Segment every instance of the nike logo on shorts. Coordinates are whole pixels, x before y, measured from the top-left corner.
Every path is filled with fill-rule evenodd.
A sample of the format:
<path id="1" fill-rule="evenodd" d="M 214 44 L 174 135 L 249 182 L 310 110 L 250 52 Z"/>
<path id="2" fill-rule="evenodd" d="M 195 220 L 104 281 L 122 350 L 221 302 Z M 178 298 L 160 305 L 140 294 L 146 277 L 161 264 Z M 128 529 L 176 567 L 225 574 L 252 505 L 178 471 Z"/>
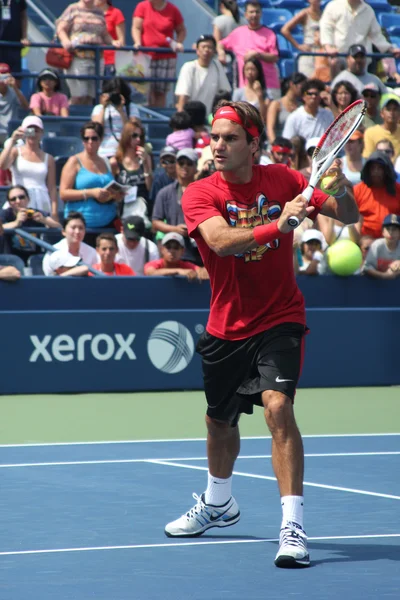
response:
<path id="1" fill-rule="evenodd" d="M 275 380 L 275 381 L 279 383 L 284 382 L 294 381 L 291 379 L 281 379 L 278 375 Z"/>

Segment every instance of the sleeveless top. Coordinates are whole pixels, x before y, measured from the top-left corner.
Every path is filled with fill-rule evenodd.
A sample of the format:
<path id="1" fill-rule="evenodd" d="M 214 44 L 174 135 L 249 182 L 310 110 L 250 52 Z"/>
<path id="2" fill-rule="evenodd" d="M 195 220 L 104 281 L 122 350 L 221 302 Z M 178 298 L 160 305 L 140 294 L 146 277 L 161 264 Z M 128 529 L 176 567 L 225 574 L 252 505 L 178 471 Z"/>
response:
<path id="1" fill-rule="evenodd" d="M 24 158 L 21 153 L 21 147 L 18 147 L 18 155 L 10 169 L 12 176 L 12 185 L 23 185 L 28 191 L 30 200 L 29 205 L 32 208 L 37 209 L 43 212 L 51 213 L 51 200 L 47 186 L 48 164 L 49 155 L 45 153 L 45 157 L 43 162 L 36 162 L 30 161 Z"/>
<path id="2" fill-rule="evenodd" d="M 107 173 L 95 173 L 85 168 L 78 157 L 80 168 L 76 176 L 74 189 L 81 190 L 86 189 L 88 197 L 87 200 L 81 200 L 73 202 L 66 202 L 64 212 L 65 217 L 72 211 L 78 211 L 84 215 L 87 227 L 91 228 L 104 227 L 111 223 L 117 215 L 117 210 L 116 203 L 112 200 L 106 203 L 100 203 L 94 197 L 89 197 L 90 189 L 97 188 L 103 188 L 110 182 L 114 180 L 108 160 L 103 158 L 107 166 Z"/>
<path id="3" fill-rule="evenodd" d="M 130 170 L 124 167 L 122 163 L 118 162 L 119 172 L 116 177 L 116 181 L 123 185 L 127 185 L 133 187 L 137 187 L 136 193 L 136 197 L 142 197 L 148 200 L 148 192 L 145 183 L 144 168 L 142 163 L 137 170 Z"/>
<path id="4" fill-rule="evenodd" d="M 308 45 L 315 51 L 320 51 L 315 48 L 314 35 L 316 31 L 319 31 L 320 27 L 320 20 L 315 20 L 311 17 L 308 14 L 305 23 L 303 27 L 303 43 Z M 311 77 L 314 71 L 315 67 L 315 57 L 311 56 L 302 56 L 299 58 L 298 69 L 299 71 L 308 77 Z"/>
<path id="5" fill-rule="evenodd" d="M 284 127 L 286 121 L 291 112 L 286 109 L 282 103 L 281 99 L 279 99 L 280 110 L 279 111 L 277 121 L 275 127 L 275 136 L 282 136 L 282 134 Z"/>

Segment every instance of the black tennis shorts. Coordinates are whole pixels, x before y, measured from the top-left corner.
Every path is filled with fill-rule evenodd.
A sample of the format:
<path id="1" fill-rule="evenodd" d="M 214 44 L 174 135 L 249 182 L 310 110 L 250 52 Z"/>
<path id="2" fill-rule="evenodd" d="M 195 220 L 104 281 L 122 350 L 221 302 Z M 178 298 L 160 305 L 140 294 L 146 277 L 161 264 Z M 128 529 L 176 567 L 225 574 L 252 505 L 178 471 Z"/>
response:
<path id="1" fill-rule="evenodd" d="M 306 328 L 298 323 L 284 323 L 246 339 L 235 341 L 228 341 L 217 338 L 205 331 L 198 341 L 196 350 L 202 357 L 204 387 L 208 406 L 207 416 L 236 426 L 241 413 L 253 414 L 253 404 L 262 406 L 261 393 L 266 390 L 273 390 L 281 392 L 293 400 L 303 361 L 303 342 Z"/>

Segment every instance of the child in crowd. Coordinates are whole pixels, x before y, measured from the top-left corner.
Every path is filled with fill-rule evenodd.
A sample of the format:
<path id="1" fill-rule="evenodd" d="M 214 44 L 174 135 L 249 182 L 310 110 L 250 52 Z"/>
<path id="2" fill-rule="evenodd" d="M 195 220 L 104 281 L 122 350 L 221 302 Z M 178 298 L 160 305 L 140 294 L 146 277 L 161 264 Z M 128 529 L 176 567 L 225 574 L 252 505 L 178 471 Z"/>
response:
<path id="1" fill-rule="evenodd" d="M 178 149 L 191 148 L 194 146 L 195 132 L 192 127 L 191 118 L 189 114 L 185 111 L 177 111 L 171 118 L 169 124 L 173 132 L 166 137 L 166 146 L 172 146 Z"/>
<path id="2" fill-rule="evenodd" d="M 69 117 L 69 105 L 67 96 L 60 91 L 61 85 L 60 78 L 55 70 L 48 68 L 44 68 L 39 74 L 37 81 L 37 86 L 38 92 L 32 95 L 30 101 L 30 108 L 34 115 L 40 116 L 45 115 L 54 115 L 64 117 Z"/>

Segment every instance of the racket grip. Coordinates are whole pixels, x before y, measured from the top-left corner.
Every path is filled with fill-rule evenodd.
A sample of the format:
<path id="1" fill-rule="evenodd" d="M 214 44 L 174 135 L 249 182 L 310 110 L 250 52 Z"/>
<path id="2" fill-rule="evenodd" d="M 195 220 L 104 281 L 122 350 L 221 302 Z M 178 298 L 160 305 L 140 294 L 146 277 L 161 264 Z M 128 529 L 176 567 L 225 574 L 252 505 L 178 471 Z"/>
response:
<path id="1" fill-rule="evenodd" d="M 298 227 L 300 223 L 298 218 L 294 216 L 293 216 L 288 219 L 288 225 L 293 229 L 297 228 Z"/>
<path id="2" fill-rule="evenodd" d="M 314 187 L 310 185 L 308 185 L 306 189 L 302 192 L 302 194 L 306 199 L 308 203 L 310 201 L 314 191 Z M 297 228 L 299 226 L 300 222 L 298 218 L 294 216 L 290 216 L 288 220 L 288 225 L 293 229 Z"/>

